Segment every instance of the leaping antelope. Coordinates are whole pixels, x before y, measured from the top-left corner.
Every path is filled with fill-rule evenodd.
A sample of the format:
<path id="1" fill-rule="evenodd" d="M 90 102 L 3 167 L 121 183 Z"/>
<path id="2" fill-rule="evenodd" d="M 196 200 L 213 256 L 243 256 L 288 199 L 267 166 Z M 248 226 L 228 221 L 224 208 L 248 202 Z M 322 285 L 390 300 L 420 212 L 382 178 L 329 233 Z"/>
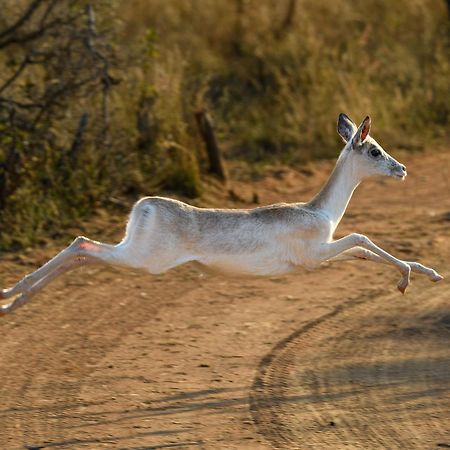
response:
<path id="1" fill-rule="evenodd" d="M 26 276 L 13 287 L 0 292 L 0 298 L 16 297 L 13 301 L 0 307 L 0 315 L 4 315 L 29 301 L 36 293 L 58 276 L 76 267 L 96 263 L 103 263 L 143 269 L 153 274 L 159 274 L 181 264 L 192 261 L 222 272 L 262 276 L 288 273 L 299 267 L 314 269 L 323 262 L 359 259 L 392 265 L 402 273 L 397 287 L 403 294 L 409 284 L 411 271 L 427 275 L 433 282 L 444 278 L 434 270 L 419 263 L 400 260 L 376 245 L 365 235 L 353 233 L 333 241 L 333 234 L 343 216 L 354 190 L 364 178 L 375 175 L 383 175 L 402 180 L 406 177 L 406 168 L 392 157 L 369 135 L 372 120 L 367 116 L 358 128 L 346 114 L 339 114 L 337 129 L 345 144 L 333 172 L 320 192 L 308 203 L 284 203 L 250 209 L 210 209 L 198 208 L 176 200 L 160 197 L 146 197 L 139 200 L 132 209 L 123 239 L 117 246 L 98 242 L 81 236 L 36 271 Z"/>

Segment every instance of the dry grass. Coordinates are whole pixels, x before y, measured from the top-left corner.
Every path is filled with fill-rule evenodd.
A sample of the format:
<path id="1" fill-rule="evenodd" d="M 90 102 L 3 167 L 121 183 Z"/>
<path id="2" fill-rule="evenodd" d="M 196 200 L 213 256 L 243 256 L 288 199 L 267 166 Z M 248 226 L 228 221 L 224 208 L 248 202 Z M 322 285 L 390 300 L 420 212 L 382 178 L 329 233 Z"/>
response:
<path id="1" fill-rule="evenodd" d="M 63 113 L 48 122 L 38 141 L 32 133 L 11 138 L 11 130 L 0 127 L 0 157 L 6 157 L 5 149 L 15 138 L 23 161 L 20 184 L 9 195 L 0 215 L 0 245 L 4 248 L 32 243 L 45 233 L 59 231 L 71 222 L 87 215 L 100 204 L 107 204 L 112 196 L 149 194 L 164 189 L 194 197 L 201 195 L 201 175 L 206 169 L 205 153 L 195 125 L 194 112 L 200 106 L 206 106 L 215 120 L 216 133 L 228 159 L 245 161 L 255 166 L 279 161 L 300 164 L 311 159 L 335 156 L 340 148 L 335 126 L 337 114 L 343 110 L 357 121 L 367 114 L 372 115 L 377 137 L 386 148 L 398 147 L 417 149 L 448 138 L 449 110 L 449 18 L 445 3 L 431 0 L 400 0 L 393 2 L 378 0 L 318 0 L 314 2 L 295 0 L 129 0 L 125 2 L 96 2 L 97 27 L 112 48 L 111 73 L 120 82 L 111 90 L 109 142 L 98 142 L 100 121 L 91 120 L 76 164 L 60 157 L 61 150 L 69 147 L 81 113 L 87 110 L 92 119 L 100 117 L 100 89 L 85 97 L 76 96 L 66 105 Z M 49 82 L 46 70 L 37 67 L 28 75 L 38 87 Z M 9 55 L 0 52 L 0 85 L 10 74 Z M 8 0 L 11 14 L 0 19 L 0 29 L 12 21 L 19 4 Z M 19 57 L 24 48 L 19 46 L 12 49 Z M 52 135 L 51 143 L 41 138 Z"/>
<path id="2" fill-rule="evenodd" d="M 156 91 L 166 98 L 168 85 L 174 76 L 183 80 L 181 88 L 170 91 L 171 96 L 182 96 L 179 101 L 172 99 L 171 109 L 163 113 L 164 118 L 174 114 L 187 118 L 184 122 L 189 125 L 193 98 L 200 95 L 212 110 L 223 137 L 231 143 L 230 154 L 253 160 L 265 159 L 269 157 L 307 159 L 334 154 L 336 145 L 335 120 L 338 113 L 344 111 L 359 120 L 368 112 L 373 116 L 378 135 L 390 146 L 420 147 L 429 139 L 442 139 L 449 117 L 448 97 L 450 73 L 448 54 L 448 20 L 445 3 L 424 0 L 391 2 L 379 1 L 338 1 L 297 2 L 293 15 L 286 16 L 292 1 L 250 0 L 222 1 L 200 0 L 182 2 L 158 0 L 150 2 L 135 0 L 122 5 L 124 35 L 128 42 L 134 42 L 146 30 L 154 31 L 157 56 L 153 60 L 155 77 L 150 80 Z"/>

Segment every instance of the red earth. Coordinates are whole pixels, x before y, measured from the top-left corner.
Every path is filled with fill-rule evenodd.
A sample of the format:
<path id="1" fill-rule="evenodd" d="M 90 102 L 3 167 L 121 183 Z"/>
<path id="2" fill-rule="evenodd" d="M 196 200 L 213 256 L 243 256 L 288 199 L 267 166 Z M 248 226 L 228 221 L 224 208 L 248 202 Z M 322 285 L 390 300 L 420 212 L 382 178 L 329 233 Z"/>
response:
<path id="1" fill-rule="evenodd" d="M 399 273 L 390 267 L 361 261 L 327 264 L 315 271 L 261 279 L 230 278 L 204 274 L 189 264 L 159 276 L 108 267 L 86 267 L 65 276 L 51 284 L 30 303 L 1 319 L 0 364 L 0 449 L 209 449 L 450 449 L 450 291 L 447 279 L 435 285 L 416 273 L 404 297 L 395 289 Z M 450 152 L 394 155 L 409 168 L 406 183 L 385 179 L 366 180 L 358 189 L 338 231 L 338 237 L 353 231 L 366 234 L 382 247 L 405 260 L 418 260 L 450 277 Z M 257 182 L 233 182 L 234 198 L 224 197 L 218 185 L 202 199 L 202 205 L 248 207 L 255 191 L 261 204 L 308 200 L 320 187 L 333 165 L 323 161 L 300 171 L 279 167 Z M 25 253 L 3 255 L 0 262 L 2 287 L 10 286 L 62 248 L 51 242 L 43 248 L 28 249 Z M 91 238 L 111 241 L 120 237 L 127 216 L 111 217 L 102 212 L 82 230 Z"/>

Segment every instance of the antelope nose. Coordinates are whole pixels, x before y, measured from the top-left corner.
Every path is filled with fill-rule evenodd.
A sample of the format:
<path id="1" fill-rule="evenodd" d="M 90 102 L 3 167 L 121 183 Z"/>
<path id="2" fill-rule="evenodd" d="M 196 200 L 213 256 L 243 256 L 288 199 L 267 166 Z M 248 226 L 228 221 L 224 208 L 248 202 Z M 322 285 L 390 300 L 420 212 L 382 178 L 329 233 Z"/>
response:
<path id="1" fill-rule="evenodd" d="M 400 164 L 400 168 L 401 168 L 403 174 L 403 178 L 405 178 L 407 176 L 407 172 L 406 167 L 402 164 Z"/>

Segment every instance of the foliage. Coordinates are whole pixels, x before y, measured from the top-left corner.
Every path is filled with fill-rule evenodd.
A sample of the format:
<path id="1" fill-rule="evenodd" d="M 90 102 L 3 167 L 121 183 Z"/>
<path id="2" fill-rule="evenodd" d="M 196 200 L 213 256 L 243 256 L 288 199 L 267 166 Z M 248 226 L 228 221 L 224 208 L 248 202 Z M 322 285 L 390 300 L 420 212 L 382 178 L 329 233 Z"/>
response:
<path id="1" fill-rule="evenodd" d="M 131 43 L 142 27 L 156 30 L 159 57 L 155 61 L 156 69 L 170 77 L 170 68 L 166 64 L 167 59 L 178 53 L 178 70 L 184 70 L 185 91 L 172 93 L 184 95 L 192 89 L 203 90 L 203 99 L 213 112 L 222 134 L 232 145 L 228 155 L 254 161 L 271 159 L 304 160 L 336 154 L 335 120 L 339 112 L 345 111 L 357 121 L 369 113 L 374 119 L 377 135 L 389 145 L 411 147 L 423 146 L 430 138 L 441 138 L 449 122 L 449 108 L 448 97 L 450 76 L 448 35 L 450 22 L 445 3 L 426 0 L 388 2 L 383 0 L 329 1 L 301 2 L 297 0 L 236 0 L 232 1 L 198 0 L 183 2 L 156 0 L 149 2 L 135 0 L 123 7 L 125 34 Z"/>
<path id="2" fill-rule="evenodd" d="M 117 195 L 143 195 L 164 189 L 192 197 L 201 196 L 201 173 L 207 170 L 206 158 L 193 112 L 205 106 L 214 118 L 218 140 L 225 146 L 226 159 L 239 159 L 252 163 L 281 161 L 301 163 L 310 159 L 337 155 L 339 141 L 335 131 L 335 119 L 342 110 L 358 121 L 368 112 L 373 117 L 378 139 L 387 147 L 421 148 L 431 141 L 447 139 L 450 110 L 449 19 L 446 3 L 429 0 L 374 0 L 301 2 L 297 0 L 141 0 L 89 2 L 85 0 L 4 0 L 0 20 L 0 248 L 31 244 L 44 234 L 58 232 Z"/>

